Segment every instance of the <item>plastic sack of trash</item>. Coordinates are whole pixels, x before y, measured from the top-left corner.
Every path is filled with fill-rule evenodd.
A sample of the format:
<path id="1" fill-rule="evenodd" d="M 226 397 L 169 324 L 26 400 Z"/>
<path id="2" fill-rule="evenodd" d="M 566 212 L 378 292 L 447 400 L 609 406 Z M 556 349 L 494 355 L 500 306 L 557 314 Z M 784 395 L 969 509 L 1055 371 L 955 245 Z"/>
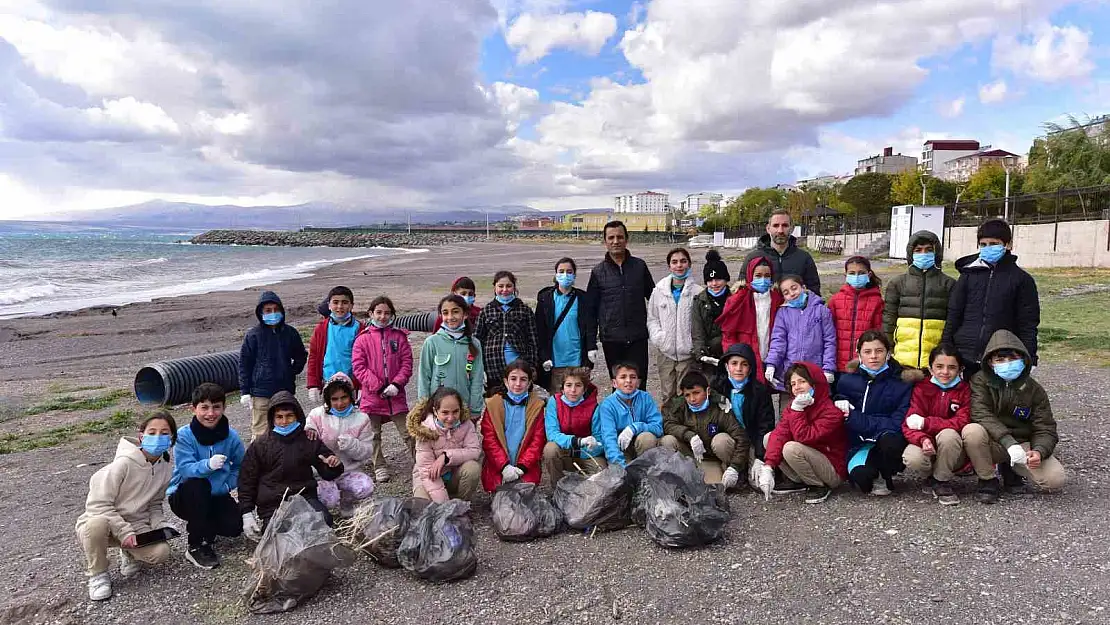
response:
<path id="1" fill-rule="evenodd" d="M 638 488 L 641 482 L 650 470 L 660 465 L 666 464 L 674 453 L 673 451 L 668 448 L 661 446 L 656 446 L 644 452 L 626 465 L 628 480 L 634 491 Z"/>
<path id="2" fill-rule="evenodd" d="M 248 561 L 252 574 L 244 590 L 246 605 L 250 612 L 258 614 L 287 612 L 314 596 L 326 582 L 332 570 L 353 564 L 355 553 L 339 542 L 335 533 L 326 523 L 322 514 L 313 509 L 303 497 L 293 496 L 284 501 L 270 520 L 265 531 L 252 556 Z"/>
<path id="3" fill-rule="evenodd" d="M 645 528 L 650 538 L 659 545 L 670 548 L 694 547 L 706 545 L 720 539 L 730 518 L 728 501 L 721 486 L 704 484 L 704 474 L 691 459 L 670 451 L 666 457 L 661 457 L 646 471 L 635 494 L 632 515 L 634 521 Z"/>
<path id="4" fill-rule="evenodd" d="M 436 582 L 452 581 L 468 577 L 474 573 L 477 567 L 477 558 L 474 548 L 474 531 L 469 517 L 470 503 L 453 498 L 446 503 L 430 503 L 410 525 L 404 536 L 398 551 L 398 559 L 404 568 L 424 580 Z"/>
<path id="5" fill-rule="evenodd" d="M 352 547 L 368 554 L 380 565 L 387 568 L 401 568 L 397 552 L 410 525 L 430 503 L 428 499 L 387 497 L 359 508 L 354 517 L 346 523 L 352 531 L 353 541 L 349 542 Z"/>
<path id="6" fill-rule="evenodd" d="M 517 481 L 505 484 L 497 488 L 493 496 L 491 505 L 493 526 L 496 533 L 501 540 L 513 542 L 522 542 L 554 535 L 563 528 L 563 517 L 561 512 L 543 492 L 535 484 Z"/>
<path id="7" fill-rule="evenodd" d="M 603 470 L 588 477 L 577 474 L 569 474 L 560 479 L 554 491 L 554 502 L 564 516 L 569 527 L 580 530 L 595 528 L 602 531 L 616 530 L 625 527 L 631 523 L 630 512 L 632 489 L 625 469 L 617 465 L 610 465 Z"/>

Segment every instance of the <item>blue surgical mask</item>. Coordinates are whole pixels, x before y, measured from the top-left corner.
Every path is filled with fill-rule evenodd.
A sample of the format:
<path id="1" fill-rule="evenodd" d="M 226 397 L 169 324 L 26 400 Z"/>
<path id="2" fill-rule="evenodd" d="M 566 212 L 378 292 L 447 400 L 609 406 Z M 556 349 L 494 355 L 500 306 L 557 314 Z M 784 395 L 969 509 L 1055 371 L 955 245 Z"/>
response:
<path id="1" fill-rule="evenodd" d="M 451 334 L 461 336 L 461 335 L 465 329 L 465 321 L 455 326 L 448 325 L 445 321 L 441 323 L 441 328 Z"/>
<path id="2" fill-rule="evenodd" d="M 878 369 L 871 369 L 864 365 L 860 362 L 859 368 L 873 377 L 878 375 L 883 372 L 889 369 L 889 359 Z"/>
<path id="3" fill-rule="evenodd" d="M 926 252 L 924 253 L 914 253 L 912 256 L 912 261 L 914 266 L 923 271 L 925 271 L 935 266 L 936 262 L 936 256 L 934 252 Z"/>
<path id="4" fill-rule="evenodd" d="M 282 322 L 283 318 L 283 313 L 279 312 L 274 312 L 272 313 L 266 313 L 261 316 L 262 320 L 265 325 L 273 326 L 278 324 Z"/>
<path id="5" fill-rule="evenodd" d="M 790 308 L 801 309 L 805 309 L 808 298 L 808 292 L 802 292 L 796 299 L 788 301 L 787 304 Z"/>
<path id="6" fill-rule="evenodd" d="M 679 273 L 671 272 L 671 276 L 675 279 L 680 280 L 684 280 L 688 278 L 691 274 L 691 269 L 689 266 L 683 273 Z"/>
<path id="7" fill-rule="evenodd" d="M 527 390 L 523 392 L 518 394 L 510 392 L 506 388 L 506 395 L 512 402 L 517 403 L 521 402 L 528 397 L 529 393 Z"/>
<path id="8" fill-rule="evenodd" d="M 457 421 L 451 426 L 447 426 L 441 421 L 437 418 L 433 417 L 435 423 L 438 428 L 442 430 L 447 430 L 452 431 L 456 429 L 461 425 L 461 421 Z"/>
<path id="9" fill-rule="evenodd" d="M 463 297 L 464 300 L 468 306 L 473 306 L 475 301 L 475 296 L 473 295 L 469 295 Z"/>
<path id="10" fill-rule="evenodd" d="M 727 285 L 718 289 L 714 289 L 710 287 L 707 288 L 707 290 L 712 297 L 719 297 L 727 291 Z"/>
<path id="11" fill-rule="evenodd" d="M 1025 368 L 1025 363 L 1023 359 L 1017 359 L 999 364 L 992 364 L 991 366 L 996 375 L 1002 379 L 1008 382 L 1016 380 L 1023 372 Z"/>
<path id="12" fill-rule="evenodd" d="M 585 397 L 581 397 L 573 402 L 567 398 L 565 394 L 561 394 L 560 399 L 566 406 L 571 407 L 575 407 L 579 405 L 584 401 Z"/>
<path id="13" fill-rule="evenodd" d="M 339 324 L 346 324 L 351 318 L 351 313 L 349 312 L 342 316 L 341 316 L 334 312 L 330 312 L 330 319 L 335 322 Z"/>
<path id="14" fill-rule="evenodd" d="M 510 294 L 508 295 L 496 295 L 495 297 L 496 301 L 503 305 L 507 305 L 512 303 L 516 298 L 516 294 Z"/>
<path id="15" fill-rule="evenodd" d="M 563 288 L 570 288 L 575 282 L 576 275 L 572 273 L 557 273 L 555 276 L 555 280 L 558 285 Z"/>
<path id="16" fill-rule="evenodd" d="M 749 382 L 750 376 L 749 377 L 739 381 L 729 378 L 729 381 L 732 387 L 734 393 L 742 392 Z"/>
<path id="17" fill-rule="evenodd" d="M 772 278 L 754 278 L 750 284 L 751 288 L 758 293 L 765 293 L 770 290 L 773 284 Z"/>
<path id="18" fill-rule="evenodd" d="M 298 421 L 294 421 L 293 423 L 283 426 L 279 426 L 275 425 L 273 428 L 274 432 L 282 436 L 287 436 L 295 432 L 302 424 Z"/>
<path id="19" fill-rule="evenodd" d="M 370 323 L 373 327 L 381 329 L 381 328 L 385 328 L 389 327 L 393 325 L 393 319 L 391 318 L 388 322 L 382 323 L 374 319 L 370 319 Z"/>
<path id="20" fill-rule="evenodd" d="M 863 289 L 870 283 L 870 277 L 866 274 L 846 274 L 845 280 L 847 284 L 856 289 Z"/>
<path id="21" fill-rule="evenodd" d="M 329 408 L 329 412 L 333 415 L 341 418 L 346 417 L 352 414 L 355 408 L 354 404 L 352 403 L 344 410 L 340 411 L 333 407 Z"/>
<path id="22" fill-rule="evenodd" d="M 931 377 L 931 382 L 938 387 L 944 390 L 948 390 L 958 385 L 962 380 L 962 376 L 957 376 L 947 384 L 942 383 L 934 376 Z"/>
<path id="23" fill-rule="evenodd" d="M 615 389 L 614 392 L 619 398 L 626 400 L 631 400 L 635 398 L 637 391 L 634 391 L 630 393 L 626 393 Z"/>
<path id="24" fill-rule="evenodd" d="M 172 445 L 172 437 L 168 434 L 161 434 L 157 435 L 151 434 L 143 434 L 140 447 L 143 451 L 152 456 L 160 456 L 170 449 Z"/>
<path id="25" fill-rule="evenodd" d="M 979 249 L 979 258 L 985 262 L 993 264 L 998 262 L 1004 255 L 1006 251 L 1005 247 L 1002 245 L 989 245 Z"/>
<path id="26" fill-rule="evenodd" d="M 704 412 L 708 408 L 710 401 L 708 395 L 705 400 L 701 404 L 697 405 L 692 404 L 688 403 L 688 406 L 692 412 L 699 413 Z"/>

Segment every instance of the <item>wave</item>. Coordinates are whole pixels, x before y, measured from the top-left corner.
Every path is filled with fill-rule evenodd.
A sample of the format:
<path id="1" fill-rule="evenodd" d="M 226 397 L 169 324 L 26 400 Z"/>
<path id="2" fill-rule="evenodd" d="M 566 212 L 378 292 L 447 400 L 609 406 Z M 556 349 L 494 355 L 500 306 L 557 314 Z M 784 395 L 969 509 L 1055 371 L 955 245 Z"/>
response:
<path id="1" fill-rule="evenodd" d="M 0 291 L 0 305 L 11 305 L 26 302 L 33 299 L 44 298 L 54 294 L 58 291 L 58 286 L 50 284 L 35 285 L 12 288 Z"/>
<path id="2" fill-rule="evenodd" d="M 136 266 L 143 266 L 147 265 L 160 264 L 168 261 L 168 259 L 164 257 L 159 257 L 142 261 L 136 264 Z"/>

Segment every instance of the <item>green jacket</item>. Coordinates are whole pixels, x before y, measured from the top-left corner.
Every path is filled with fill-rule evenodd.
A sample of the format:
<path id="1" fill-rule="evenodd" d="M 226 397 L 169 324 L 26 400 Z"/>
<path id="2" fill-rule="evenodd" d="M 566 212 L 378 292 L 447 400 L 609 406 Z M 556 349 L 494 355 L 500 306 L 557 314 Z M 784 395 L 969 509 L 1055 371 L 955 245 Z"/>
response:
<path id="1" fill-rule="evenodd" d="M 700 437 L 706 449 L 706 459 L 716 459 L 724 465 L 733 467 L 743 477 L 748 464 L 748 452 L 750 444 L 744 428 L 732 414 L 731 405 L 728 399 L 715 393 L 711 393 L 709 407 L 701 413 L 696 413 L 689 409 L 684 397 L 675 397 L 666 404 L 663 411 L 663 434 L 673 436 L 687 445 L 696 435 Z M 728 434 L 735 442 L 735 447 L 731 458 L 716 458 L 711 448 L 711 440 L 717 434 Z"/>
<path id="2" fill-rule="evenodd" d="M 731 295 L 731 291 L 726 291 L 726 297 L 718 301 L 709 294 L 708 288 L 695 295 L 691 314 L 692 352 L 695 358 L 706 356 L 719 358 L 723 355 L 722 342 L 722 330 L 716 321 L 723 309 L 727 295 Z"/>
<path id="3" fill-rule="evenodd" d="M 947 316 L 949 296 L 957 281 L 942 272 L 943 247 L 934 233 L 925 230 L 914 233 L 907 244 L 907 261 L 909 265 L 907 272 L 891 279 L 886 288 L 884 296 L 883 330 L 894 343 L 893 355 L 902 365 L 910 367 L 928 367 L 928 353 L 940 342 Z M 912 264 L 912 252 L 914 245 L 930 242 L 935 248 L 936 262 L 934 267 L 923 271 Z"/>
<path id="4" fill-rule="evenodd" d="M 418 401 L 429 397 L 441 386 L 448 386 L 458 391 L 469 408 L 472 414 L 481 414 L 485 404 L 483 395 L 485 379 L 481 344 L 478 339 L 465 337 L 455 340 L 442 329 L 427 338 L 421 348 L 418 373 Z M 472 343 L 475 349 L 469 349 Z"/>
<path id="5" fill-rule="evenodd" d="M 1007 330 L 998 330 L 992 336 L 984 353 L 983 368 L 971 378 L 972 398 L 971 419 L 985 428 L 992 439 L 1004 447 L 1026 442 L 1045 459 L 1052 455 L 1058 441 L 1057 425 L 1052 412 L 1048 396 L 1042 386 L 1030 377 L 1031 359 L 1025 346 L 1014 334 Z M 989 363 L 990 356 L 1001 349 L 1011 349 L 1021 353 L 1026 365 L 1025 371 L 1014 381 L 1006 382 L 995 374 Z"/>

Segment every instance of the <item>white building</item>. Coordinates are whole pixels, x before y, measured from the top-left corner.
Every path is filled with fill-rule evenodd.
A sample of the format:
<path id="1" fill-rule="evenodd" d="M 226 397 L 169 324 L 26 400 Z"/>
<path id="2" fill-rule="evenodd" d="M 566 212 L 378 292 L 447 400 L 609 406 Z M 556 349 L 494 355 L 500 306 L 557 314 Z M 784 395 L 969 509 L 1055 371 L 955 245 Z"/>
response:
<path id="1" fill-rule="evenodd" d="M 966 182 L 985 165 L 996 164 L 1008 170 L 1020 167 L 1021 156 L 1001 149 L 991 149 L 991 146 L 985 146 L 983 149 L 972 154 L 947 161 L 945 175 L 948 180 L 958 182 Z"/>
<path id="2" fill-rule="evenodd" d="M 956 159 L 974 154 L 980 150 L 981 146 L 977 140 L 932 140 L 924 142 L 920 168 L 924 174 L 947 180 L 954 175 L 950 173 L 951 163 Z"/>
<path id="3" fill-rule="evenodd" d="M 685 213 L 693 215 L 699 214 L 702 207 L 709 206 L 717 207 L 718 210 L 724 203 L 724 198 L 723 194 L 715 193 L 703 192 L 699 193 L 687 195 L 681 206 Z"/>
<path id="4" fill-rule="evenodd" d="M 907 171 L 913 171 L 917 169 L 917 158 L 900 154 L 893 154 L 893 147 L 886 147 L 882 154 L 859 160 L 855 171 L 855 175 L 866 173 L 898 174 Z"/>
<path id="5" fill-rule="evenodd" d="M 650 191 L 616 196 L 614 200 L 614 213 L 648 213 L 660 214 L 668 212 L 669 194 Z"/>

